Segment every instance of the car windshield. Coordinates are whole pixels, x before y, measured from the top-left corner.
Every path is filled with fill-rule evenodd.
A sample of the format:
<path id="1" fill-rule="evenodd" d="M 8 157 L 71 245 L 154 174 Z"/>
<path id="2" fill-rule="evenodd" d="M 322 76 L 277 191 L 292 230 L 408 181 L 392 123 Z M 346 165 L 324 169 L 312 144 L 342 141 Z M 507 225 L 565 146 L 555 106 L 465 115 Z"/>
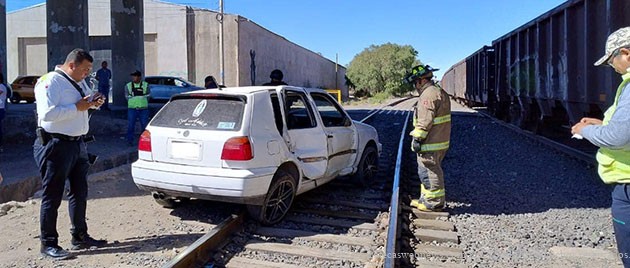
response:
<path id="1" fill-rule="evenodd" d="M 163 107 L 150 124 L 153 126 L 194 129 L 229 131 L 236 131 L 240 130 L 245 106 L 245 101 L 237 98 L 184 98 L 173 100 Z"/>

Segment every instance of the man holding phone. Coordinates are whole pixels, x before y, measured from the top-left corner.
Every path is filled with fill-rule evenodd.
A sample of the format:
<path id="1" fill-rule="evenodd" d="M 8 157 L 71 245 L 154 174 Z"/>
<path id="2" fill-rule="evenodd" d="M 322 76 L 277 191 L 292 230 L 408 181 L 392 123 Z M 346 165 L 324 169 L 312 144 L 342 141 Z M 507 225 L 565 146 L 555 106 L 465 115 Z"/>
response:
<path id="1" fill-rule="evenodd" d="M 39 79 L 34 89 L 38 117 L 37 138 L 34 144 L 34 157 L 41 175 L 43 192 L 41 204 L 40 221 L 40 227 L 41 255 L 59 260 L 71 257 L 69 253 L 58 245 L 58 235 L 56 226 L 59 207 L 63 198 L 65 181 L 69 182 L 68 200 L 71 223 L 72 249 L 79 249 L 104 246 L 108 241 L 94 239 L 87 233 L 86 210 L 88 189 L 87 180 L 87 174 L 89 166 L 89 159 L 84 138 L 89 129 L 88 109 L 96 109 L 104 103 L 104 98 L 97 95 L 87 96 L 90 91 L 84 79 L 88 76 L 92 68 L 93 57 L 84 49 L 74 49 L 68 55 L 63 65 L 58 65 L 53 72 L 49 72 Z"/>

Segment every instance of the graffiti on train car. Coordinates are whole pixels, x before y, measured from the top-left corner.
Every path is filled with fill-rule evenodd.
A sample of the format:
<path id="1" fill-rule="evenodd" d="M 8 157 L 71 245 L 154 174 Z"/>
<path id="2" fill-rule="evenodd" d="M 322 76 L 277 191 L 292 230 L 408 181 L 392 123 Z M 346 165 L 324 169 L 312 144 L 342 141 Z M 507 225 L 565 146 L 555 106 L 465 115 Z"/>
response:
<path id="1" fill-rule="evenodd" d="M 555 128 L 567 132 L 566 126 L 578 121 L 585 116 L 601 118 L 603 110 L 610 105 L 618 78 L 608 70 L 594 67 L 593 63 L 604 50 L 604 42 L 592 42 L 592 40 L 605 40 L 608 34 L 616 29 L 630 24 L 630 16 L 625 16 L 625 11 L 630 10 L 630 1 L 613 0 L 604 2 L 584 0 L 568 1 L 552 10 L 493 41 L 472 54 L 463 61 L 455 64 L 445 73 L 441 82 L 446 91 L 458 101 L 473 106 L 484 106 L 496 117 L 535 132 L 543 128 Z"/>

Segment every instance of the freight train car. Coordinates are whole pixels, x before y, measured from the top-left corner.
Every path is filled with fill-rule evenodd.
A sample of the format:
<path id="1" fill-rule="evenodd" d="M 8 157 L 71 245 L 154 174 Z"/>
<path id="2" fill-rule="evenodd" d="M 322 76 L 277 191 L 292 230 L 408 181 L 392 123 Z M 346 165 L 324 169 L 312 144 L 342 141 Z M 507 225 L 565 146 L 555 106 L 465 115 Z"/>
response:
<path id="1" fill-rule="evenodd" d="M 440 84 L 443 89 L 455 100 L 461 103 L 469 105 L 466 95 L 466 69 L 466 61 L 462 60 L 451 67 L 444 73 L 441 79 Z"/>
<path id="2" fill-rule="evenodd" d="M 602 118 L 602 113 L 612 102 L 616 85 L 620 82 L 620 78 L 613 70 L 593 66 L 593 62 L 604 54 L 605 42 L 608 35 L 619 28 L 630 25 L 630 0 L 570 0 L 492 42 L 492 46 L 487 46 L 474 53 L 466 59 L 466 72 L 457 72 L 461 62 L 453 66 L 445 75 L 442 83 L 446 90 L 452 94 L 462 88 L 452 87 L 450 80 L 466 80 L 466 92 L 465 97 L 467 101 L 488 106 L 489 110 L 498 117 L 524 128 L 536 131 L 541 127 L 560 127 L 565 129 L 585 116 Z M 459 75 L 467 76 L 462 79 Z"/>

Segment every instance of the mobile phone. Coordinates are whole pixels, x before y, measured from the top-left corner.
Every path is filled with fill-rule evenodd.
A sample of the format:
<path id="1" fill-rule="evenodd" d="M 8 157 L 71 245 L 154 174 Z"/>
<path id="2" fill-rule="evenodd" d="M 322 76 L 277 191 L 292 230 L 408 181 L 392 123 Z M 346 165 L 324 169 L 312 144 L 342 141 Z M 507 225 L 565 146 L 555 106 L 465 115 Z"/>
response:
<path id="1" fill-rule="evenodd" d="M 99 94 L 98 92 L 93 94 L 88 98 L 88 102 L 93 102 L 103 98 L 105 97 L 100 93 Z"/>

